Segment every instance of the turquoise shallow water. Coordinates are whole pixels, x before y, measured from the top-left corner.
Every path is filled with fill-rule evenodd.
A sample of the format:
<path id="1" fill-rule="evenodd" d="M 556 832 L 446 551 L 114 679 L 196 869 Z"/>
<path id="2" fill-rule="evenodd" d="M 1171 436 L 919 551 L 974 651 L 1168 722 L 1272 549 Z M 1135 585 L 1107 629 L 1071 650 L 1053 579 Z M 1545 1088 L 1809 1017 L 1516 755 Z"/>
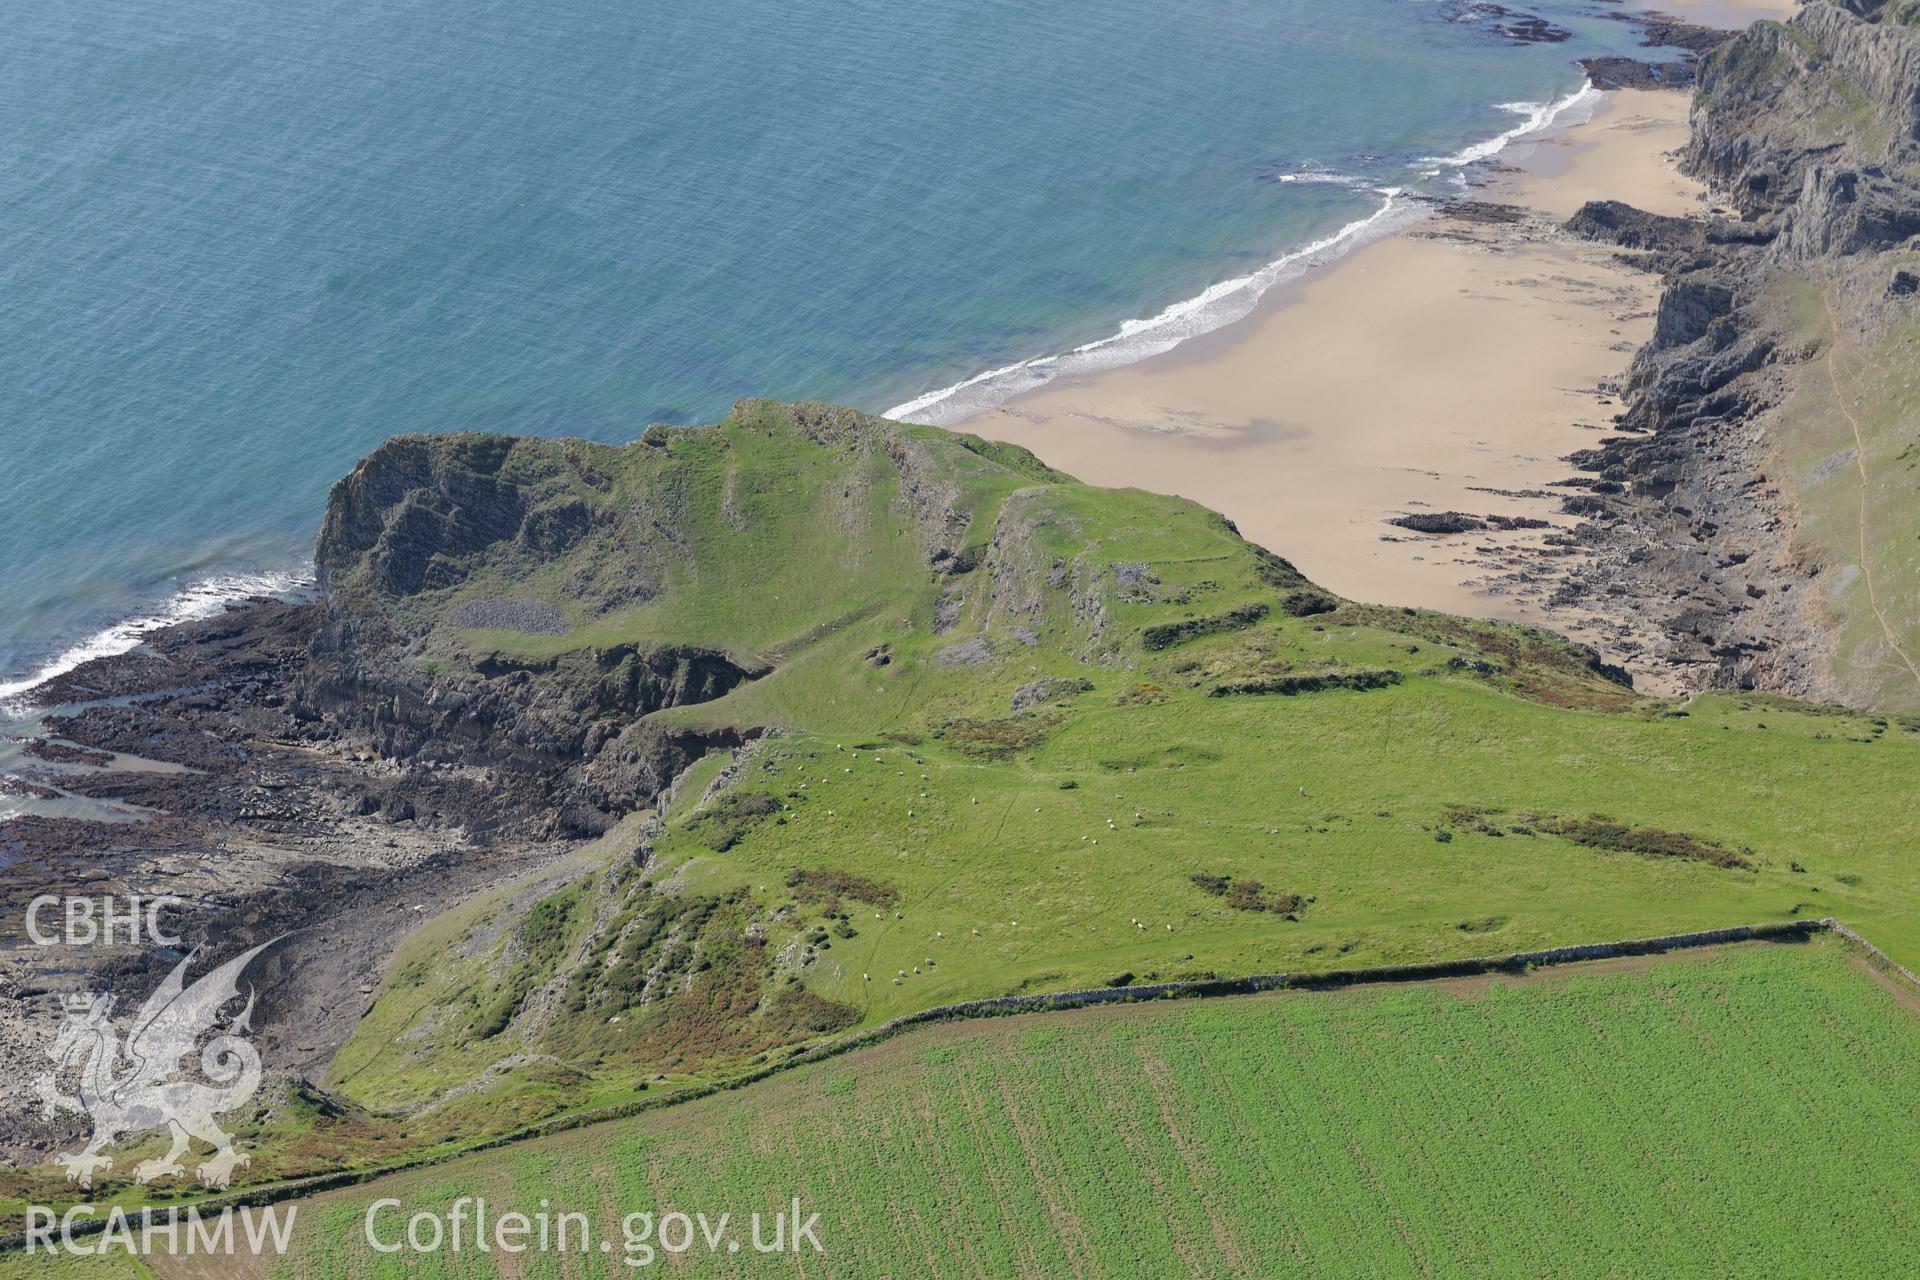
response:
<path id="1" fill-rule="evenodd" d="M 1576 55 L 1631 46 L 1633 31 L 1572 0 L 1530 6 L 1575 32 L 1569 43 L 1513 45 L 1494 14 L 1457 0 L 1112 0 L 1093 2 L 699 0 L 332 0 L 321 6 L 246 0 L 67 0 L 13 9 L 0 60 L 0 618 L 0 691 L 67 655 L 126 644 L 141 620 L 185 615 L 299 572 L 329 482 L 391 432 L 472 428 L 626 439 L 652 421 L 710 421 L 742 394 L 829 398 L 881 411 L 992 369 L 1129 333 L 1089 358 L 1117 360 L 1216 322 L 1252 291 L 1216 288 L 1380 212 L 1385 190 L 1444 191 L 1459 171 L 1446 163 L 1579 89 Z M 936 421 L 973 403 L 964 397 L 921 406 Z"/>

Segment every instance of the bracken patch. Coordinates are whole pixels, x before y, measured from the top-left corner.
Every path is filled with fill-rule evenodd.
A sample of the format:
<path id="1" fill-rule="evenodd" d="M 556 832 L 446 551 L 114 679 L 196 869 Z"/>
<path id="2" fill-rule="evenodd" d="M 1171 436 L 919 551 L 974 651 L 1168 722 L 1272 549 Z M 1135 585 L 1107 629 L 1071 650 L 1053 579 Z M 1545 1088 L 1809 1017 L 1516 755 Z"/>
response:
<path id="1" fill-rule="evenodd" d="M 1023 714 L 995 719 L 958 718 L 945 723 L 936 732 L 936 736 L 963 754 L 986 760 L 1001 759 L 1038 746 L 1064 721 L 1063 715 L 1048 714 Z"/>
<path id="2" fill-rule="evenodd" d="M 1682 833 L 1650 827 L 1633 827 L 1596 815 L 1585 819 L 1550 818 L 1534 819 L 1525 825 L 1538 832 L 1562 837 L 1582 846 L 1654 857 L 1668 857 L 1705 862 L 1722 868 L 1752 870 L 1754 864 L 1741 852 Z"/>

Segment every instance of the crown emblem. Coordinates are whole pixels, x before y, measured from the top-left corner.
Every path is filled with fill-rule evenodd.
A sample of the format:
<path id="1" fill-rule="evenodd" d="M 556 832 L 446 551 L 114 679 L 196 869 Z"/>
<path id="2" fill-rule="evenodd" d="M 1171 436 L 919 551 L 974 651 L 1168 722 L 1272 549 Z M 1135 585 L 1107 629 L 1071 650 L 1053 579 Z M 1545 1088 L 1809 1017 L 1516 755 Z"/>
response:
<path id="1" fill-rule="evenodd" d="M 88 1014 L 108 999 L 99 993 L 89 992 L 64 993 L 60 998 L 62 1007 L 68 1012 L 76 1014 Z"/>

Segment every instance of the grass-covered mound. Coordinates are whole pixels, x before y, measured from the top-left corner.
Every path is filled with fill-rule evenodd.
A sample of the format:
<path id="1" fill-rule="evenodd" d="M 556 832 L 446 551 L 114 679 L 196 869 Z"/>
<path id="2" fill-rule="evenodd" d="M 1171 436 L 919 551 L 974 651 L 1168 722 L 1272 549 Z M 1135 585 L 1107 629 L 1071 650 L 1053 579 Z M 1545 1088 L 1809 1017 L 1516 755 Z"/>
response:
<path id="1" fill-rule="evenodd" d="M 1920 759 L 1917 725 L 1719 694 L 1683 705 L 1638 698 L 1562 641 L 1528 629 L 1337 601 L 1202 507 L 1154 494 L 1088 488 L 1004 446 L 826 407 L 748 401 L 718 428 L 662 430 L 627 448 L 464 437 L 370 461 L 337 493 L 322 554 L 336 597 L 416 635 L 409 652 L 449 689 L 558 679 L 618 646 L 707 646 L 753 674 L 716 695 L 625 719 L 612 698 L 598 771 L 642 731 L 692 741 L 761 737 L 688 768 L 659 827 L 633 821 L 565 866 L 433 921 L 408 947 L 328 1082 L 360 1105 L 405 1113 L 415 1140 L 431 1143 L 737 1071 L 839 1030 L 956 999 L 1106 983 L 1427 959 L 1817 914 L 1843 915 L 1910 956 L 1920 878 L 1900 852 L 1915 823 L 1901 797 Z M 473 627 L 476 617 L 565 619 L 539 631 Z"/>

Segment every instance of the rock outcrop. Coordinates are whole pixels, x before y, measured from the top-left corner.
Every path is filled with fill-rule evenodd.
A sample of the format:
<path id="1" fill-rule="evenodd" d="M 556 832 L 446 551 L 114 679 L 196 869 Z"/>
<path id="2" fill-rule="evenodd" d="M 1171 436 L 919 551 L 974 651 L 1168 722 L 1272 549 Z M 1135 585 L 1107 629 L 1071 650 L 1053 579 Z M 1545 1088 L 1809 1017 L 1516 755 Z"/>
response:
<path id="1" fill-rule="evenodd" d="M 1858 277 L 1881 282 L 1872 307 L 1893 295 L 1920 220 L 1920 29 L 1906 23 L 1907 6 L 1868 0 L 1812 0 L 1790 23 L 1759 23 L 1701 60 L 1685 166 L 1739 215 L 1739 219 L 1658 217 L 1612 201 L 1587 205 L 1567 225 L 1572 233 L 1642 251 L 1667 278 L 1652 341 L 1637 354 L 1626 381 L 1627 411 L 1616 420 L 1625 432 L 1572 459 L 1595 481 L 1569 508 L 1591 520 L 1578 532 L 1594 559 L 1571 572 L 1555 603 L 1614 617 L 1657 618 L 1665 641 L 1639 663 L 1675 669 L 1688 684 L 1751 687 L 1865 705 L 1875 696 L 1832 670 L 1836 623 L 1815 585 L 1837 569 L 1794 534 L 1799 513 L 1776 456 L 1776 413 L 1812 368 L 1830 325 L 1869 331 L 1885 322 L 1843 284 Z M 1814 328 L 1781 300 L 1793 296 L 1824 301 L 1833 312 Z"/>

